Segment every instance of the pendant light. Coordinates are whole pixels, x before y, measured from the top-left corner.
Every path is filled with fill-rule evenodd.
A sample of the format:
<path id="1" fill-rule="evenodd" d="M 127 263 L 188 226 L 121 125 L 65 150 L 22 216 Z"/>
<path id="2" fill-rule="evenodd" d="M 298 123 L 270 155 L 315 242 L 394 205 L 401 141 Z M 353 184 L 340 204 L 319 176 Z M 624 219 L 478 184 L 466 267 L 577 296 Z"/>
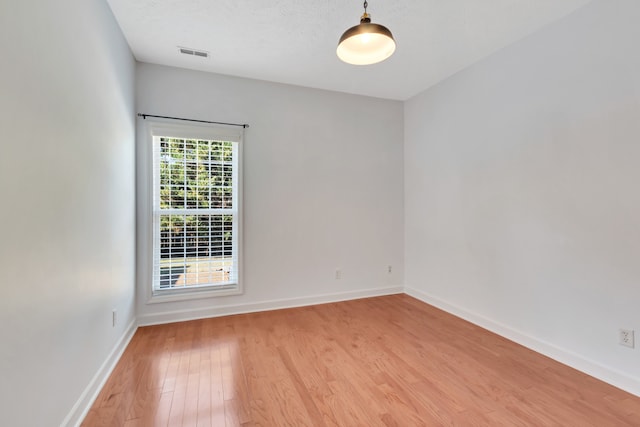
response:
<path id="1" fill-rule="evenodd" d="M 344 32 L 340 39 L 336 52 L 338 57 L 344 62 L 355 65 L 366 65 L 378 63 L 390 57 L 395 51 L 396 45 L 390 30 L 381 25 L 371 23 L 370 15 L 367 12 L 368 2 L 364 0 L 364 13 L 361 18 L 359 25 L 350 28 Z"/>

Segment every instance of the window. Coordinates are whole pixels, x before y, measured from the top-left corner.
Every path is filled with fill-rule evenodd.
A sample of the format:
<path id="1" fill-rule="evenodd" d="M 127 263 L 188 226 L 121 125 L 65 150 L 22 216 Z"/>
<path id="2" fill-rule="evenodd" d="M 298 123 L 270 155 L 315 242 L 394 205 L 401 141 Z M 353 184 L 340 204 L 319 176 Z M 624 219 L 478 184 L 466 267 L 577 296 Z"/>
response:
<path id="1" fill-rule="evenodd" d="M 241 151 L 240 142 L 242 134 L 222 128 L 167 125 L 151 125 L 153 152 L 153 272 L 152 296 L 188 295 L 194 296 L 240 293 L 241 191 Z"/>

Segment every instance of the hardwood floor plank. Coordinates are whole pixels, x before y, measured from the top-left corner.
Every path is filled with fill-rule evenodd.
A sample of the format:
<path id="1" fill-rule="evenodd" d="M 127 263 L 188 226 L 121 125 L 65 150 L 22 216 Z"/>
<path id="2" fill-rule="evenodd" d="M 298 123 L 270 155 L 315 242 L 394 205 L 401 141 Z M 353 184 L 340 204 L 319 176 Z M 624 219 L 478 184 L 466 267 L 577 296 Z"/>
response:
<path id="1" fill-rule="evenodd" d="M 316 426 L 325 426 L 324 418 L 318 409 L 308 389 L 304 384 L 300 373 L 296 367 L 287 351 L 281 347 L 277 347 L 281 358 L 290 375 L 291 380 L 296 392 L 303 404 L 312 424 Z"/>
<path id="2" fill-rule="evenodd" d="M 607 427 L 640 426 L 640 398 L 613 387 L 406 295 L 388 296 L 284 310 L 240 315 L 139 328 L 84 421 L 82 426 L 243 426 L 325 426 L 329 427 L 374 426 L 546 426 Z"/>
<path id="3" fill-rule="evenodd" d="M 245 423 L 251 420 L 249 404 L 251 397 L 247 386 L 247 382 L 244 364 L 241 355 L 242 354 L 240 348 L 243 340 L 240 338 L 232 342 L 228 349 L 231 363 L 231 370 L 233 382 L 233 386 L 236 404 L 236 411 L 238 419 L 240 423 Z"/>
<path id="4" fill-rule="evenodd" d="M 160 398 L 158 402 L 157 408 L 153 418 L 151 425 L 159 427 L 167 427 L 169 424 L 170 411 L 173 397 L 173 391 L 169 392 L 165 392 L 161 393 Z"/>
<path id="5" fill-rule="evenodd" d="M 191 350 L 190 354 L 186 388 L 185 392 L 184 405 L 182 420 L 182 426 L 189 427 L 197 427 L 198 411 L 198 397 L 200 382 L 200 353 L 195 347 Z"/>
<path id="6" fill-rule="evenodd" d="M 173 387 L 173 396 L 170 410 L 169 421 L 169 425 L 174 426 L 181 426 L 182 424 L 186 398 L 189 364 L 190 355 L 188 350 L 184 349 L 180 353 L 178 365 L 178 369 Z"/>
<path id="7" fill-rule="evenodd" d="M 197 427 L 210 427 L 212 424 L 212 418 L 211 413 L 212 409 L 211 402 L 211 361 L 210 357 L 204 357 L 209 353 L 203 349 L 200 360 L 199 379 L 200 379 L 197 400 Z"/>
<path id="8" fill-rule="evenodd" d="M 222 386 L 222 372 L 220 350 L 220 344 L 216 344 L 212 346 L 210 353 L 211 374 L 210 379 L 210 400 L 212 420 L 212 426 L 223 426 L 226 424 L 225 417 L 225 409 L 224 396 Z"/>

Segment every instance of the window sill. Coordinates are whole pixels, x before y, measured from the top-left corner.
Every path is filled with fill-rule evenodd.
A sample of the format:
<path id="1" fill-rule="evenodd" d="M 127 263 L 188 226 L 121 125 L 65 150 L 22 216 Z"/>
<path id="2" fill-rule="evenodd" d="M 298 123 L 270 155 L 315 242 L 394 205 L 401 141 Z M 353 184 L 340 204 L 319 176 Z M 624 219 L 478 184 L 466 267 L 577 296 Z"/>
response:
<path id="1" fill-rule="evenodd" d="M 166 291 L 155 291 L 147 301 L 147 304 L 154 304 L 190 300 L 211 298 L 236 295 L 244 293 L 239 285 L 235 285 L 233 286 L 216 289 L 197 289 L 189 290 L 185 289 Z"/>

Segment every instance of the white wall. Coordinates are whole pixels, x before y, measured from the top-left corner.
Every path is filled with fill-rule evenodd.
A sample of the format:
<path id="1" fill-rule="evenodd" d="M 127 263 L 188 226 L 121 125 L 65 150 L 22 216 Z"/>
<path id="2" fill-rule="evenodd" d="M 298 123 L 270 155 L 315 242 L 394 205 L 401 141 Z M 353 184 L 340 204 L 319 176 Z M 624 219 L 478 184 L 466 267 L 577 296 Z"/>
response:
<path id="1" fill-rule="evenodd" d="M 134 319 L 134 225 L 134 141 L 135 137 L 134 94 L 135 62 L 104 0 L 76 0 L 44 1 L 0 1 L 0 50 L 2 57 L 0 68 L 0 201 L 0 289 L 0 424 L 8 426 L 56 426 L 63 422 Z M 110 312 L 115 308 L 119 313 L 119 324 L 112 329 Z"/>
<path id="2" fill-rule="evenodd" d="M 405 106 L 405 278 L 408 291 L 612 382 L 640 395 L 640 350 L 618 346 L 618 328 L 636 329 L 636 338 L 640 332 L 640 49 L 640 3 L 633 0 L 598 1 L 479 63 L 408 101 Z"/>
<path id="3" fill-rule="evenodd" d="M 142 63 L 137 66 L 137 104 L 141 113 L 250 124 L 244 136 L 244 295 L 147 305 L 147 289 L 150 285 L 147 255 L 142 254 L 138 279 L 138 313 L 141 324 L 178 319 L 285 306 L 389 292 L 400 292 L 403 280 L 403 104 L 398 102 L 190 71 Z M 145 214 L 145 197 L 140 197 L 142 217 L 138 232 L 141 245 L 150 239 L 149 214 Z M 146 177 L 144 139 L 139 138 L 140 175 Z M 335 269 L 342 269 L 342 279 L 335 280 Z M 387 273 L 387 265 L 393 265 L 393 273 Z"/>

